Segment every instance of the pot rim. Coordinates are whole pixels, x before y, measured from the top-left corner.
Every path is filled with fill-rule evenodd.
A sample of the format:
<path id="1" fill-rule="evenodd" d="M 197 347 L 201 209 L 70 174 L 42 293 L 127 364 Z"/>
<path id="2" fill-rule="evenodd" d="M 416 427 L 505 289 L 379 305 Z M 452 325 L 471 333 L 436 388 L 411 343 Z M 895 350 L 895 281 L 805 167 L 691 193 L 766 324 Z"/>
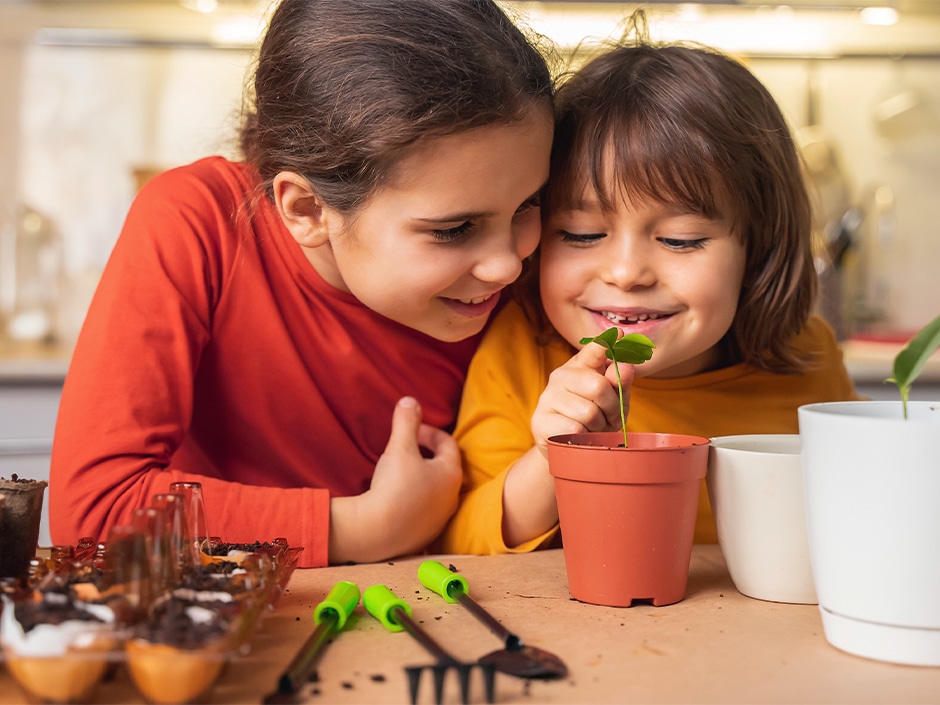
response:
<path id="1" fill-rule="evenodd" d="M 660 432 L 627 432 L 628 443 L 634 441 L 640 445 L 622 446 L 622 431 L 605 431 L 603 432 L 585 432 L 553 435 L 547 439 L 547 444 L 567 448 L 581 448 L 589 450 L 628 452 L 634 450 L 650 452 L 659 451 L 669 451 L 678 448 L 687 448 L 710 445 L 710 438 L 688 434 Z M 597 441 L 585 443 L 589 439 Z"/>
<path id="2" fill-rule="evenodd" d="M 903 418 L 903 406 L 901 400 L 852 400 L 854 401 L 824 402 L 803 405 L 798 408 L 798 416 L 802 418 L 817 417 L 866 420 L 870 422 L 905 424 L 912 426 L 927 425 L 934 427 L 940 420 L 940 401 L 907 401 L 908 419 Z"/>

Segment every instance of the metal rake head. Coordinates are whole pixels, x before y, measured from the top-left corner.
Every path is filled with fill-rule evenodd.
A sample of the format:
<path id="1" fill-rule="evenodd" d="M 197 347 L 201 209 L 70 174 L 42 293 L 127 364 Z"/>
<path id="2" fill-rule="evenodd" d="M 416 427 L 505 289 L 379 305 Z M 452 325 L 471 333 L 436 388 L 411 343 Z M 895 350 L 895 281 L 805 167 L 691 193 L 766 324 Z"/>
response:
<path id="1" fill-rule="evenodd" d="M 433 678 L 436 705 L 442 705 L 443 697 L 445 676 L 447 672 L 452 670 L 456 673 L 460 689 L 461 703 L 468 705 L 471 673 L 474 669 L 479 669 L 483 677 L 486 701 L 493 704 L 494 700 L 495 663 L 471 663 L 455 662 L 453 663 L 440 663 L 432 665 L 406 667 L 405 670 L 408 678 L 412 705 L 417 703 L 421 676 L 424 671 L 431 671 Z"/>

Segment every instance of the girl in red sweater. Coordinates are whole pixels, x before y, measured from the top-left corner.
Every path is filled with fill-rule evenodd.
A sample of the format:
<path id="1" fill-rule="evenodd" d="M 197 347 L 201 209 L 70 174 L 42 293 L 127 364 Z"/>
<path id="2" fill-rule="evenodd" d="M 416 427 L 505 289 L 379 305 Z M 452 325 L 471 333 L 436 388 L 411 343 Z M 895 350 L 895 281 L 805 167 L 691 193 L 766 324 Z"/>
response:
<path id="1" fill-rule="evenodd" d="M 50 488 L 51 531 L 55 543 L 74 543 L 82 536 L 100 537 L 176 480 L 202 483 L 210 532 L 231 543 L 286 537 L 291 545 L 305 546 L 300 565 L 373 561 L 420 550 L 436 535 L 456 507 L 461 475 L 458 451 L 449 435 L 470 357 L 490 316 L 540 238 L 539 192 L 547 177 L 552 131 L 552 81 L 542 55 L 491 1 L 413 0 L 403 4 L 357 0 L 281 0 L 263 40 L 241 134 L 242 162 L 213 157 L 167 172 L 146 184 L 130 210 L 85 321 L 64 387 L 53 451 Z"/>

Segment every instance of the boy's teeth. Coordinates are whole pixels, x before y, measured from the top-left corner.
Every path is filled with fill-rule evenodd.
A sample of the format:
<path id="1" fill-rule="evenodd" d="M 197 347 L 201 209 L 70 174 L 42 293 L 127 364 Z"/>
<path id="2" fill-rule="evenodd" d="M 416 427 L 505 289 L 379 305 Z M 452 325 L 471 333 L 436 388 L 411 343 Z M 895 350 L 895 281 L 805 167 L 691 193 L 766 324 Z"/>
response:
<path id="1" fill-rule="evenodd" d="M 621 324 L 626 323 L 630 324 L 648 320 L 656 320 L 662 316 L 659 314 L 640 314 L 633 316 L 623 316 L 609 312 L 604 312 L 604 316 L 613 322 Z"/>

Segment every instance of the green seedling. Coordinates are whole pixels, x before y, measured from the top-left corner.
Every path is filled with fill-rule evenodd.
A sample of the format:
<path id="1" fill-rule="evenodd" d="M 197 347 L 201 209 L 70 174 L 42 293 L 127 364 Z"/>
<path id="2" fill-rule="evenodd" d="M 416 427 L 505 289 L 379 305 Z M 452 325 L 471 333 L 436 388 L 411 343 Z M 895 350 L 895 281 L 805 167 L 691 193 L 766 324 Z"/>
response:
<path id="1" fill-rule="evenodd" d="M 911 386 L 926 364 L 931 355 L 940 347 L 940 316 L 937 316 L 919 331 L 895 357 L 892 377 L 887 378 L 884 382 L 892 382 L 898 386 L 901 398 L 904 418 L 908 419 L 907 404 Z"/>
<path id="2" fill-rule="evenodd" d="M 620 330 L 616 327 L 611 327 L 595 337 L 585 337 L 580 340 L 581 345 L 595 343 L 605 348 L 607 358 L 615 362 L 622 362 L 637 365 L 648 361 L 652 356 L 652 349 L 656 346 L 649 338 L 641 334 L 625 334 L 618 339 Z M 623 387 L 618 365 L 614 365 L 617 379 L 624 447 L 628 446 L 625 418 Z"/>

